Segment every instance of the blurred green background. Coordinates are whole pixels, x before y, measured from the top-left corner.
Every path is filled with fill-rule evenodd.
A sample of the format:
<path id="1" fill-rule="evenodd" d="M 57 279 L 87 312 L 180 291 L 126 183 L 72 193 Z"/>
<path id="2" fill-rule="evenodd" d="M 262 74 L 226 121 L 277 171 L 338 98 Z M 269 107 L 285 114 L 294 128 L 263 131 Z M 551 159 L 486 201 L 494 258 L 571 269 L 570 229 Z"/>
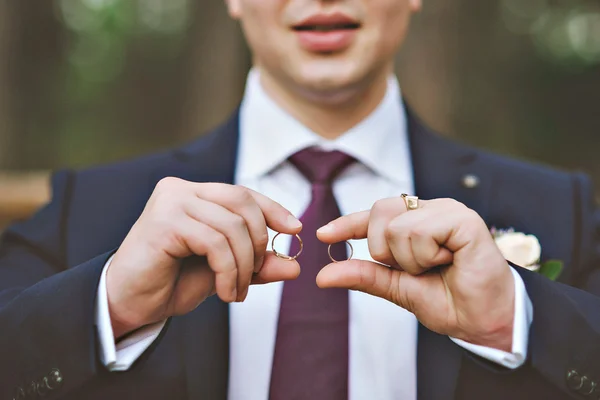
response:
<path id="1" fill-rule="evenodd" d="M 188 141 L 222 121 L 239 102 L 250 58 L 238 25 L 228 18 L 223 0 L 50 0 L 36 2 L 9 0 L 0 2 L 0 171 L 46 170 L 67 167 L 84 167 L 134 156 Z M 424 11 L 415 18 L 408 41 L 398 56 L 398 75 L 406 99 L 430 126 L 458 139 L 505 154 L 590 173 L 600 187 L 600 77 L 600 3 L 596 0 L 424 0 Z"/>

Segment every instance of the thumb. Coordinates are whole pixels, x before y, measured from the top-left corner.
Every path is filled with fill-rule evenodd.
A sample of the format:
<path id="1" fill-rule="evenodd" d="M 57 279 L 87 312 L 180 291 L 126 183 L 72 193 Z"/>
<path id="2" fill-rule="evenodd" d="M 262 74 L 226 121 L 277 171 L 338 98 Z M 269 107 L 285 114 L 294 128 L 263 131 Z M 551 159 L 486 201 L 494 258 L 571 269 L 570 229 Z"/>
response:
<path id="1" fill-rule="evenodd" d="M 272 252 L 268 251 L 266 254 L 262 267 L 259 272 L 254 274 L 252 280 L 251 284 L 262 284 L 280 281 L 293 280 L 299 276 L 300 272 L 300 266 L 296 260 L 285 260 L 278 257 Z"/>
<path id="2" fill-rule="evenodd" d="M 320 271 L 317 277 L 317 285 L 321 288 L 345 288 L 359 291 L 388 300 L 412 312 L 406 293 L 408 292 L 406 285 L 416 278 L 403 271 L 396 270 L 378 263 L 364 260 L 349 260 L 344 262 L 333 263 L 326 266 Z"/>

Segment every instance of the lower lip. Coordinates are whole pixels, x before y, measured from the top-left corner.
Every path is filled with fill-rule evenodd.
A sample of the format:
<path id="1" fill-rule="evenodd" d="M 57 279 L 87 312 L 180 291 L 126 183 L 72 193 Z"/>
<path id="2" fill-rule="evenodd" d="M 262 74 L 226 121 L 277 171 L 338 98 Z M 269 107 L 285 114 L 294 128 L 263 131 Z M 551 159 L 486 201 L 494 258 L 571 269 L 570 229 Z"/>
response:
<path id="1" fill-rule="evenodd" d="M 345 30 L 340 30 L 324 32 L 316 31 L 296 31 L 301 46 L 308 51 L 313 52 L 336 52 L 341 51 L 350 46 L 353 41 L 356 34 L 356 29 L 343 29 Z"/>

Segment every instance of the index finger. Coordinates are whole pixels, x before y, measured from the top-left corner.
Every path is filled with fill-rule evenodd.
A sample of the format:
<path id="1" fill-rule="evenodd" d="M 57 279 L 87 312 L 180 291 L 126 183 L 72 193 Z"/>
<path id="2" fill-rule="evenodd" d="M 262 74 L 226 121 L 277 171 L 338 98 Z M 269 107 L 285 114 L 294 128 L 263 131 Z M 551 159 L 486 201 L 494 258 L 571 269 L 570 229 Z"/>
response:
<path id="1" fill-rule="evenodd" d="M 353 239 L 363 239 L 367 238 L 370 213 L 368 210 L 340 217 L 317 230 L 317 235 L 318 239 L 325 243 L 330 244 Z"/>
<path id="2" fill-rule="evenodd" d="M 376 223 L 381 222 L 385 225 L 395 217 L 408 211 L 406 200 L 399 197 L 393 197 L 380 200 L 375 204 L 371 210 L 359 212 L 340 217 L 321 228 L 317 232 L 318 239 L 329 244 L 352 239 L 364 239 L 368 237 L 369 224 L 372 215 Z M 426 201 L 418 199 L 417 203 L 420 209 L 424 206 Z M 377 221 L 383 219 L 382 221 Z"/>
<path id="3" fill-rule="evenodd" d="M 264 218 L 263 226 L 265 224 L 272 229 L 285 234 L 296 234 L 301 231 L 302 225 L 300 221 L 281 205 L 273 200 L 255 191 L 246 187 L 214 183 L 202 183 L 200 184 L 195 184 L 195 192 L 198 197 L 224 206 L 234 213 L 239 214 L 240 208 L 247 207 L 249 203 L 257 205 Z M 212 190 L 203 190 L 208 187 Z"/>
<path id="4" fill-rule="evenodd" d="M 292 235 L 299 233 L 302 229 L 302 223 L 289 211 L 280 204 L 264 195 L 250 189 L 247 189 L 250 194 L 254 199 L 264 215 L 265 220 L 268 227 L 277 232 Z"/>

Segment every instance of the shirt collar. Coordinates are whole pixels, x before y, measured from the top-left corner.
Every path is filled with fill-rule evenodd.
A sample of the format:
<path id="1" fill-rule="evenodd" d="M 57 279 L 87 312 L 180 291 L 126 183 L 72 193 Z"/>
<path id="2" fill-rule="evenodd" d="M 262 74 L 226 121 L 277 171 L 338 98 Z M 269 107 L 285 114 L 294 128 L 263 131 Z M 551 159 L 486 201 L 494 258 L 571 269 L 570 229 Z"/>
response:
<path id="1" fill-rule="evenodd" d="M 399 85 L 395 76 L 390 76 L 385 97 L 375 110 L 365 119 L 335 140 L 326 140 L 303 125 L 273 101 L 262 88 L 258 71 L 254 69 L 249 72 L 244 96 L 240 109 L 240 137 L 237 168 L 237 178 L 241 180 L 253 179 L 267 174 L 284 162 L 293 154 L 307 147 L 318 146 L 328 150 L 340 150 L 350 155 L 379 175 L 393 182 L 404 183 L 412 179 L 410 154 L 406 114 L 402 103 Z"/>

